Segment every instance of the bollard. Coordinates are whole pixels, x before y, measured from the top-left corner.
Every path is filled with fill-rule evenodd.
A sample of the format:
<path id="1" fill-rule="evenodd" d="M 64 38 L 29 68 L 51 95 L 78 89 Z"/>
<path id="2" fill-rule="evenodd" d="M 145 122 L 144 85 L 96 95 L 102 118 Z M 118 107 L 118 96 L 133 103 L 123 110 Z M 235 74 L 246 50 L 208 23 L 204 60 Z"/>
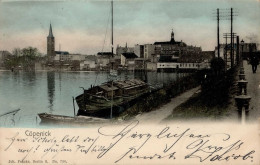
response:
<path id="1" fill-rule="evenodd" d="M 242 111 L 243 106 L 244 107 L 246 112 L 249 112 L 249 103 L 251 99 L 251 97 L 247 95 L 238 95 L 240 96 L 235 96 L 236 106 L 237 104 L 238 111 Z"/>
<path id="2" fill-rule="evenodd" d="M 239 74 L 239 80 L 245 80 L 245 74 Z"/>
<path id="3" fill-rule="evenodd" d="M 240 74 L 244 74 L 245 72 L 244 73 L 244 68 L 242 66 L 240 69 Z"/>
<path id="4" fill-rule="evenodd" d="M 238 86 L 238 93 L 236 94 L 241 95 L 246 95 L 247 93 L 247 84 L 248 82 L 244 80 L 239 80 L 238 82 L 237 80 Z"/>

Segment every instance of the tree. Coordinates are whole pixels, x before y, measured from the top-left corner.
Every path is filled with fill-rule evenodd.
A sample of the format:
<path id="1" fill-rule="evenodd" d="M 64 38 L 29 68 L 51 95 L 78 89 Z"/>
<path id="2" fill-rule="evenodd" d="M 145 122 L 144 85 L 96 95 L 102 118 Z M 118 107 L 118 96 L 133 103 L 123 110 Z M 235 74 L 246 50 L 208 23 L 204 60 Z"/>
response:
<path id="1" fill-rule="evenodd" d="M 36 60 L 37 61 L 41 54 L 38 50 L 37 48 L 31 47 L 25 47 L 27 48 L 23 48 L 21 51 L 22 56 L 21 56 L 19 61 L 20 61 L 21 64 L 25 70 L 34 70 L 35 64 Z"/>
<path id="2" fill-rule="evenodd" d="M 32 60 L 33 60 L 40 56 L 40 54 L 37 48 L 29 47 L 25 48 L 22 49 L 22 54 L 23 56 L 28 58 Z"/>
<path id="3" fill-rule="evenodd" d="M 22 52 L 20 48 L 14 48 L 12 51 L 13 56 L 18 57 L 22 55 Z"/>
<path id="4" fill-rule="evenodd" d="M 216 57 L 212 59 L 210 63 L 211 64 L 211 68 L 216 75 L 219 75 L 220 74 L 224 71 L 225 67 L 225 63 L 223 59 L 222 58 L 218 58 Z"/>

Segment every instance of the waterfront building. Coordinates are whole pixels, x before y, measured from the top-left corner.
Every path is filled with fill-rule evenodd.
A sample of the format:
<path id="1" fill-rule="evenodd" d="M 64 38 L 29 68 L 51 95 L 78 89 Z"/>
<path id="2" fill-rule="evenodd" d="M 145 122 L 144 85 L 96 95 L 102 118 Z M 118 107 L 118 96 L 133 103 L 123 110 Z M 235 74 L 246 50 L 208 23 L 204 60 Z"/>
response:
<path id="1" fill-rule="evenodd" d="M 85 56 L 85 59 L 84 60 L 80 62 L 80 70 L 96 70 L 98 66 L 97 63 L 97 56 L 93 55 L 88 55 L 90 56 Z"/>
<path id="2" fill-rule="evenodd" d="M 52 26 L 50 23 L 49 34 L 47 37 L 47 54 L 48 60 L 52 61 L 55 55 L 56 55 L 55 50 L 55 38 L 52 31 Z"/>
<path id="3" fill-rule="evenodd" d="M 211 60 L 214 56 L 214 51 L 203 51 L 201 52 L 185 52 L 177 61 L 171 56 L 161 56 L 158 63 L 157 64 L 157 70 L 162 71 L 173 71 L 177 69 L 180 70 L 194 70 L 209 69 L 210 67 L 210 62 Z"/>
<path id="4" fill-rule="evenodd" d="M 202 52 L 201 47 L 191 46 L 189 46 L 185 43 L 181 41 L 175 41 L 174 37 L 174 33 L 172 30 L 170 41 L 160 42 L 156 42 L 154 43 L 155 47 L 155 55 L 161 56 L 166 56 L 166 58 L 172 57 L 171 58 L 172 61 L 173 59 L 176 63 L 179 57 L 186 52 Z"/>
<path id="5" fill-rule="evenodd" d="M 112 53 L 110 52 L 98 52 L 97 55 L 97 62 L 99 66 L 99 67 L 101 70 L 105 70 L 109 69 L 110 65 L 110 60 L 112 56 Z"/>
<path id="6" fill-rule="evenodd" d="M 121 56 L 121 66 L 125 66 L 129 69 L 134 67 L 135 63 L 135 58 L 139 58 L 138 57 L 135 53 L 122 53 Z"/>
<path id="7" fill-rule="evenodd" d="M 133 53 L 134 51 L 134 47 L 128 47 L 127 44 L 127 42 L 125 46 L 126 47 L 122 47 L 118 45 L 117 46 L 116 51 L 116 55 L 119 56 L 123 53 Z"/>
<path id="8" fill-rule="evenodd" d="M 144 45 L 140 45 L 138 44 L 134 46 L 134 53 L 140 58 L 144 58 Z"/>
<path id="9" fill-rule="evenodd" d="M 70 57 L 69 59 L 69 52 L 65 51 L 55 51 L 55 54 L 54 61 L 69 61 Z"/>
<path id="10" fill-rule="evenodd" d="M 150 61 L 146 62 L 146 70 L 152 71 L 156 71 L 157 69 L 157 63 L 155 62 L 148 62 Z"/>
<path id="11" fill-rule="evenodd" d="M 144 44 L 144 58 L 147 59 L 152 59 L 155 54 L 155 45 L 151 44 Z"/>
<path id="12" fill-rule="evenodd" d="M 54 67 L 58 67 L 62 69 L 66 69 L 68 70 L 73 68 L 75 70 L 81 70 L 82 67 L 83 69 L 84 63 L 85 59 L 86 61 L 86 56 L 88 55 L 76 54 L 70 54 L 69 52 L 65 51 L 55 51 L 56 54 L 54 58 Z"/>

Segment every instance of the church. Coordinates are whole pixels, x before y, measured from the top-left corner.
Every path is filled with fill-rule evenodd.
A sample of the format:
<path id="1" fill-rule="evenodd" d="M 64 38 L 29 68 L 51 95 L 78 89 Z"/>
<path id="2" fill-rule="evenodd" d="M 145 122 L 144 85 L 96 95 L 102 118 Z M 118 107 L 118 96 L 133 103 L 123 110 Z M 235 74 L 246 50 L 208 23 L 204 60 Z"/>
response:
<path id="1" fill-rule="evenodd" d="M 54 38 L 52 31 L 52 27 L 50 23 L 49 34 L 47 37 L 47 56 L 49 60 L 53 59 L 56 54 L 55 51 L 55 36 Z"/>

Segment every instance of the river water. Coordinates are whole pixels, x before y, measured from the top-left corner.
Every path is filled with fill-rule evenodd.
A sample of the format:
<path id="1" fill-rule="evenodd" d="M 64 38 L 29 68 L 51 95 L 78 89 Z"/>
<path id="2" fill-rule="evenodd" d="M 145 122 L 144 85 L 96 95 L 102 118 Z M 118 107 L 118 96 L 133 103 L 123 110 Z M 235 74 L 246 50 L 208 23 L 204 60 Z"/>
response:
<path id="1" fill-rule="evenodd" d="M 42 71 L 28 72 L 20 71 L 16 72 L 4 71 L 0 71 L 0 115 L 4 114 L 7 112 L 20 108 L 21 110 L 15 115 L 10 114 L 0 117 L 0 127 L 8 127 L 17 126 L 34 127 L 39 124 L 40 120 L 37 114 L 45 112 L 55 114 L 73 116 L 74 114 L 72 97 L 75 97 L 84 91 L 79 87 L 89 88 L 92 85 L 98 85 L 109 80 L 108 74 L 104 72 L 60 72 Z M 166 84 L 175 81 L 178 74 L 174 73 L 164 73 L 148 72 L 147 76 L 149 85 L 161 85 L 164 83 Z M 144 73 L 123 72 L 115 79 L 120 79 L 122 80 L 134 77 L 144 79 Z M 75 101 L 76 114 L 78 108 Z M 186 74 L 180 73 L 180 78 Z"/>

